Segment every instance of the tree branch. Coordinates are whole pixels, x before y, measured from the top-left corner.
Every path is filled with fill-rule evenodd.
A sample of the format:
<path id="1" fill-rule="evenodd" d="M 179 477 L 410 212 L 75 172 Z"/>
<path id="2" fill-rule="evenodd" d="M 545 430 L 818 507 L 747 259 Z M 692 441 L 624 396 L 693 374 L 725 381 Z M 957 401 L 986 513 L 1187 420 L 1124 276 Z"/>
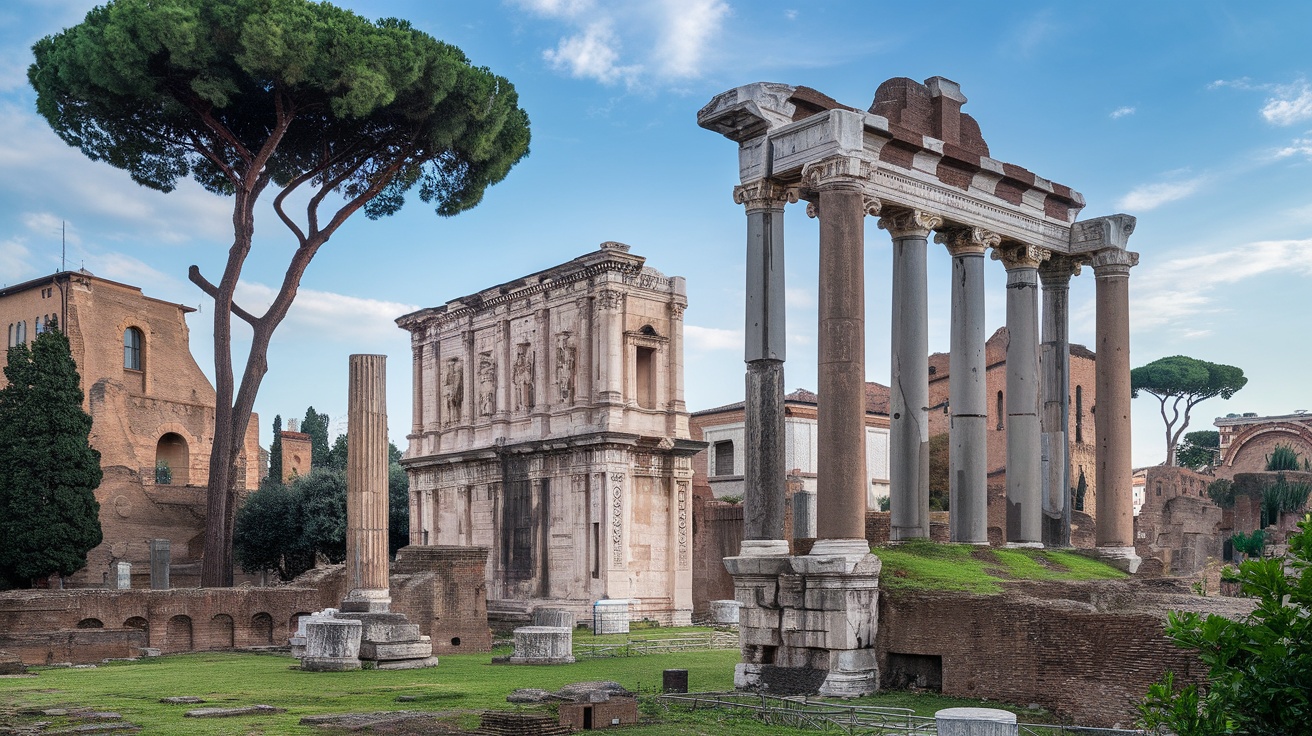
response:
<path id="1" fill-rule="evenodd" d="M 205 293 L 217 301 L 219 294 L 218 288 L 202 276 L 197 265 L 191 265 L 188 270 L 188 276 L 190 281 L 195 284 Z M 253 327 L 257 326 L 259 319 L 248 312 L 235 303 L 229 302 L 230 311 Z"/>

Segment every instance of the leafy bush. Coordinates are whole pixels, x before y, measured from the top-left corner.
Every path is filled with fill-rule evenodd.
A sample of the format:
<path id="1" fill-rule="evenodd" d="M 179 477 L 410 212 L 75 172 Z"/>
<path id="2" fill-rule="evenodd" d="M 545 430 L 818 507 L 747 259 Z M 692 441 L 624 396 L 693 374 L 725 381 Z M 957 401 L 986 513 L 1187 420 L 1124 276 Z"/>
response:
<path id="1" fill-rule="evenodd" d="M 1266 471 L 1296 471 L 1301 469 L 1300 456 L 1298 452 L 1294 450 L 1292 446 L 1287 444 L 1280 444 L 1275 446 L 1272 453 L 1266 456 Z"/>
<path id="2" fill-rule="evenodd" d="M 1233 533 L 1231 538 L 1234 549 L 1250 557 L 1259 557 L 1263 554 L 1265 545 L 1265 535 L 1263 530 L 1259 529 L 1249 534 L 1238 532 Z"/>
<path id="3" fill-rule="evenodd" d="M 1231 509 L 1235 506 L 1236 497 L 1233 482 L 1229 479 L 1222 478 L 1214 481 L 1207 486 L 1207 493 L 1210 499 L 1219 507 L 1223 509 Z"/>
<path id="4" fill-rule="evenodd" d="M 1281 473 L 1275 483 L 1263 489 L 1262 500 L 1262 527 L 1278 522 L 1280 513 L 1296 511 L 1305 504 L 1312 489 L 1312 485 L 1305 483 L 1289 483 Z"/>
<path id="5" fill-rule="evenodd" d="M 170 465 L 167 461 L 162 459 L 156 461 L 155 470 L 155 483 L 161 485 L 168 485 L 172 483 L 172 474 Z"/>
<path id="6" fill-rule="evenodd" d="M 1308 723 L 1312 723 L 1312 515 L 1307 515 L 1290 541 L 1289 559 L 1248 559 L 1228 578 L 1240 584 L 1241 593 L 1258 601 L 1253 612 L 1241 620 L 1189 612 L 1170 613 L 1166 634 L 1181 647 L 1194 650 L 1209 670 L 1206 688 L 1188 685 L 1177 690 L 1171 673 L 1151 687 L 1140 709 L 1142 726 L 1167 729 L 1180 736 L 1211 736 L 1215 734 L 1248 734 L 1254 736 L 1307 733 Z"/>

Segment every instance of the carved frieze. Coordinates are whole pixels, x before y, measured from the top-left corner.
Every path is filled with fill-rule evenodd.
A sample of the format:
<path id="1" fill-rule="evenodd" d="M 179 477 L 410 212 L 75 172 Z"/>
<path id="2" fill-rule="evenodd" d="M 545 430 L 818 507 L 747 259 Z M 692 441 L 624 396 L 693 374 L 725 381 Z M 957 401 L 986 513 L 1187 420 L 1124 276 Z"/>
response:
<path id="1" fill-rule="evenodd" d="M 620 473 L 612 473 L 609 475 L 611 496 L 610 512 L 611 522 L 611 538 L 612 564 L 616 567 L 622 567 L 624 563 L 623 530 L 623 491 L 624 475 Z"/>
<path id="2" fill-rule="evenodd" d="M 1097 251 L 1106 248 L 1115 248 L 1124 249 L 1130 236 L 1134 231 L 1137 221 L 1135 217 L 1123 213 L 1075 222 L 1071 227 L 1070 240 L 1070 251 L 1075 252 Z"/>
<path id="3" fill-rule="evenodd" d="M 689 523 L 688 514 L 689 483 L 681 481 L 677 485 L 677 525 L 678 567 L 682 569 L 687 569 L 689 565 L 688 530 Z"/>

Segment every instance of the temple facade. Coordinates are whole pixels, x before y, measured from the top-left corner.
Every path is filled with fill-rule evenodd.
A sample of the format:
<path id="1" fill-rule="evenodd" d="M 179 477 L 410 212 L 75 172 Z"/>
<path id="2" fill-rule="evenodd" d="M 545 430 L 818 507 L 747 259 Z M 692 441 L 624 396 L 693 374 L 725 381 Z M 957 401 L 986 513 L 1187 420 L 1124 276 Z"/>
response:
<path id="1" fill-rule="evenodd" d="M 691 440 L 683 394 L 683 314 L 687 303 L 684 278 L 663 276 L 622 243 L 606 242 L 598 250 L 558 266 L 398 318 L 398 325 L 411 333 L 414 373 L 412 430 L 403 464 L 410 476 L 411 538 L 413 544 L 489 547 L 487 572 L 489 611 L 513 613 L 547 603 L 584 612 L 599 598 L 630 599 L 630 616 L 686 625 L 691 618 L 691 456 L 705 445 Z"/>

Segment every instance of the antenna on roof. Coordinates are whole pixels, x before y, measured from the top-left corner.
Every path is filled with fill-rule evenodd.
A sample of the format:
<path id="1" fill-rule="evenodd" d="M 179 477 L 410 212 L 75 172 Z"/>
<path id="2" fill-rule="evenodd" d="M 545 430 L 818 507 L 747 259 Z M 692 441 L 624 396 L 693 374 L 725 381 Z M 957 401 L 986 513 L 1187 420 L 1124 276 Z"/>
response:
<path id="1" fill-rule="evenodd" d="M 61 220 L 61 272 L 66 270 L 66 221 Z"/>

